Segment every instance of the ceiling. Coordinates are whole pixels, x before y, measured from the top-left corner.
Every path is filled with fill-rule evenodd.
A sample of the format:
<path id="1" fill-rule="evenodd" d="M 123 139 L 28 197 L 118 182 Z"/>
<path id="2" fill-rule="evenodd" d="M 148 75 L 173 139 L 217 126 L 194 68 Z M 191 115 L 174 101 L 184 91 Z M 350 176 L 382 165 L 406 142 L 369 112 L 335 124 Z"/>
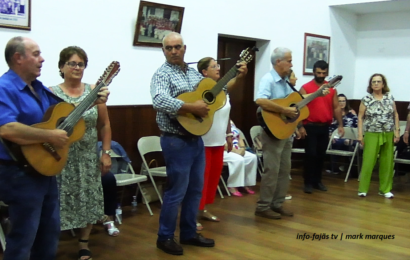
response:
<path id="1" fill-rule="evenodd" d="M 394 12 L 410 12 L 410 0 L 391 0 L 393 1 L 374 2 L 354 4 L 336 5 L 329 6 L 331 7 L 345 10 L 354 13 L 358 15 L 365 14 L 379 13 Z"/>

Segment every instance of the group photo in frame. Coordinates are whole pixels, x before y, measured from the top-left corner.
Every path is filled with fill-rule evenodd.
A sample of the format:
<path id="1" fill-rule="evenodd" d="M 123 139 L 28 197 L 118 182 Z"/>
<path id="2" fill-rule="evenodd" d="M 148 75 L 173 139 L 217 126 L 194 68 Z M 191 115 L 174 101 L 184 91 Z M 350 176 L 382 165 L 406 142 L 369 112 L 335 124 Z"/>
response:
<path id="1" fill-rule="evenodd" d="M 133 46 L 141 46 L 162 47 L 162 39 L 171 32 L 181 32 L 182 22 L 184 10 L 184 7 L 180 7 L 144 1 L 140 1 L 140 3 L 136 25 Z"/>
<path id="2" fill-rule="evenodd" d="M 0 27 L 7 28 L 19 29 L 24 30 L 31 30 L 31 0 L 0 0 Z"/>
<path id="3" fill-rule="evenodd" d="M 330 37 L 326 36 L 319 35 L 306 33 L 304 35 L 304 54 L 303 71 L 303 75 L 313 75 L 313 66 L 315 62 L 319 60 L 323 60 L 329 63 L 330 45 Z"/>

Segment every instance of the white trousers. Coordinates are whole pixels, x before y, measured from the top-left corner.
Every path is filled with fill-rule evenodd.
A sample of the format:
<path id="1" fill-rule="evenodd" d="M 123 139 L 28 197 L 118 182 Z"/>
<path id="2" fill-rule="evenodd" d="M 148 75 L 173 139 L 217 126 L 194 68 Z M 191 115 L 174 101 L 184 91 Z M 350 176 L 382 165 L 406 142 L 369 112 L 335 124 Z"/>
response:
<path id="1" fill-rule="evenodd" d="M 230 187 L 239 187 L 252 186 L 256 185 L 257 163 L 257 156 L 254 154 L 246 151 L 243 157 L 240 155 L 232 152 L 228 153 L 224 150 L 224 164 L 227 164 L 229 169 L 229 176 L 227 186 Z"/>

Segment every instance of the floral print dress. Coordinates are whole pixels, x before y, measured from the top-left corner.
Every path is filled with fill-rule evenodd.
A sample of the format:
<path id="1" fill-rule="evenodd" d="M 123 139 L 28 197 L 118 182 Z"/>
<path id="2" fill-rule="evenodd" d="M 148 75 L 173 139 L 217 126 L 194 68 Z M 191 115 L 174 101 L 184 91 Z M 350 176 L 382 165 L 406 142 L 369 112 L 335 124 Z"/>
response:
<path id="1" fill-rule="evenodd" d="M 103 193 L 101 182 L 101 173 L 99 169 L 99 159 L 97 149 L 97 123 L 98 113 L 97 106 L 86 111 L 83 116 L 86 124 L 86 130 L 83 138 L 79 141 L 71 144 L 67 164 L 61 173 L 57 177 L 60 196 L 60 208 L 61 230 L 77 228 L 84 228 L 89 223 L 94 224 L 104 216 Z M 91 91 L 91 86 L 85 83 L 85 89 L 83 94 L 79 97 L 71 97 L 65 94 L 59 86 L 52 86 L 53 93 L 69 103 L 81 103 Z"/>

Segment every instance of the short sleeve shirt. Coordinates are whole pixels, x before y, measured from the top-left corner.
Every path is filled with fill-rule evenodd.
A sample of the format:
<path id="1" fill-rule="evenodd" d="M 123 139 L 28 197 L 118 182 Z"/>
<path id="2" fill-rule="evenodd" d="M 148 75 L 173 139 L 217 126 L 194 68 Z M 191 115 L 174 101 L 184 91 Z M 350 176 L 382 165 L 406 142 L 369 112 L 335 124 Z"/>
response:
<path id="1" fill-rule="evenodd" d="M 9 70 L 0 77 L 0 126 L 14 122 L 18 122 L 27 125 L 32 125 L 41 122 L 46 110 L 52 105 L 56 104 L 61 101 L 51 93 L 48 88 L 43 85 L 40 81 L 36 80 L 31 83 L 32 86 L 36 92 L 40 99 L 37 98 L 31 91 L 25 82 L 13 71 Z M 11 160 L 10 156 L 1 142 L 0 144 L 0 159 L 7 160 Z"/>
<path id="2" fill-rule="evenodd" d="M 287 83 L 287 78 L 281 78 L 277 72 L 273 69 L 269 72 L 270 73 L 265 74 L 260 81 L 258 91 L 255 100 L 260 98 L 267 99 L 272 99 L 283 98 L 287 96 L 291 93 L 293 92 L 293 91 Z"/>

